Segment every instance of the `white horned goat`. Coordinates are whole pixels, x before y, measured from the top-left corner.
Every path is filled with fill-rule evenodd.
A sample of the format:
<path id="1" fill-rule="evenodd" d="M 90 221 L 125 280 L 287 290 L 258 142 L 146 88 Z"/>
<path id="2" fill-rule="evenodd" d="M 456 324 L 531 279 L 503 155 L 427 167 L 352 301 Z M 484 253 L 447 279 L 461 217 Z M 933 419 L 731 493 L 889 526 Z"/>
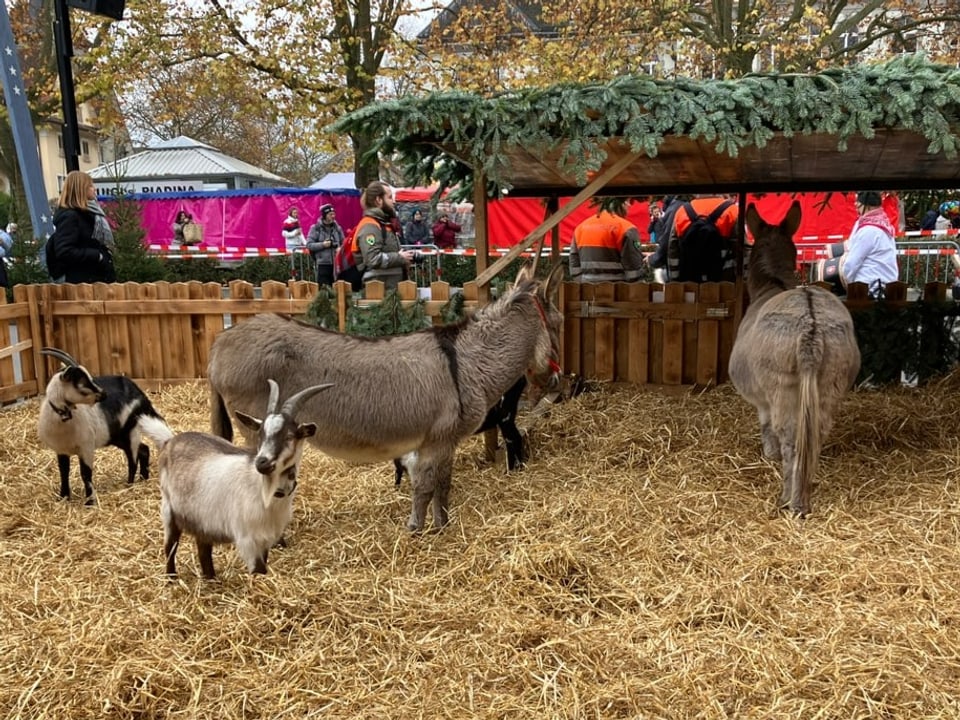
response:
<path id="1" fill-rule="evenodd" d="M 159 462 L 162 516 L 165 534 L 166 574 L 176 576 L 175 558 L 182 532 L 193 535 L 196 540 L 202 575 L 208 579 L 215 579 L 212 545 L 233 543 L 251 573 L 266 573 L 268 550 L 280 540 L 292 517 L 294 492 L 305 439 L 315 434 L 317 427 L 314 423 L 297 423 L 295 419 L 299 405 L 314 394 L 330 387 L 332 383 L 311 386 L 293 395 L 279 408 L 279 387 L 273 379 L 268 379 L 269 391 L 266 413 L 263 421 L 238 411 L 236 418 L 257 435 L 257 447 L 239 447 L 220 437 L 206 433 L 188 432 L 176 435 L 162 448 Z"/>
<path id="2" fill-rule="evenodd" d="M 96 497 L 92 482 L 94 457 L 97 449 L 108 445 L 120 448 L 126 456 L 128 469 L 127 483 L 133 483 L 138 467 L 141 478 L 149 478 L 149 447 L 141 441 L 144 435 L 160 446 L 174 434 L 141 389 L 129 377 L 114 375 L 94 377 L 69 354 L 55 348 L 44 347 L 40 353 L 58 358 L 66 367 L 52 376 L 47 386 L 40 412 L 38 429 L 41 442 L 56 453 L 60 478 L 60 498 L 70 498 L 69 476 L 71 456 L 78 455 L 87 506 L 95 504 Z"/>

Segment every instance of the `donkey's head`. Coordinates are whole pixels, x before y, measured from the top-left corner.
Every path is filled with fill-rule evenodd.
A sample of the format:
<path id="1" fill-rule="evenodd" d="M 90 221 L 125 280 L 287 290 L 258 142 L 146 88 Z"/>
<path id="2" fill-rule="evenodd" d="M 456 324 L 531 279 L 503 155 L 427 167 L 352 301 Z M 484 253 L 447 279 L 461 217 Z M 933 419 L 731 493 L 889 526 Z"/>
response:
<path id="1" fill-rule="evenodd" d="M 563 268 L 559 263 L 551 272 L 545 283 L 537 280 L 534 276 L 533 266 L 525 266 L 518 274 L 515 286 L 518 292 L 530 294 L 541 320 L 538 331 L 532 361 L 526 372 L 528 380 L 534 385 L 546 391 L 554 391 L 560 388 L 561 370 L 559 363 L 560 333 L 563 317 L 559 309 L 559 291 Z"/>
<path id="2" fill-rule="evenodd" d="M 754 244 L 750 256 L 748 271 L 748 290 L 752 300 L 771 287 L 788 289 L 796 286 L 796 260 L 797 250 L 792 238 L 799 226 L 801 217 L 801 207 L 799 201 L 795 201 L 780 223 L 776 225 L 770 224 L 763 219 L 753 204 L 748 207 L 745 218 L 745 222 L 754 239 Z"/>

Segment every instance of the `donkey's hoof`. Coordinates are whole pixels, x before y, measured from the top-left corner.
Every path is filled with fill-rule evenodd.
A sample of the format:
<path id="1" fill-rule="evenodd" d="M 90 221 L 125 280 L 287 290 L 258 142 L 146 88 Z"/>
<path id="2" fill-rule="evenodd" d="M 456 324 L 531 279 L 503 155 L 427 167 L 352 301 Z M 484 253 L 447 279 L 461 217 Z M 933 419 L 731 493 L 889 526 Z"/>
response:
<path id="1" fill-rule="evenodd" d="M 418 523 L 412 519 L 407 521 L 406 528 L 412 533 L 419 533 L 423 531 L 424 522 Z"/>
<path id="2" fill-rule="evenodd" d="M 809 509 L 805 510 L 794 506 L 787 502 L 782 502 L 778 504 L 775 514 L 786 515 L 798 518 L 799 519 L 805 519 L 809 513 Z"/>

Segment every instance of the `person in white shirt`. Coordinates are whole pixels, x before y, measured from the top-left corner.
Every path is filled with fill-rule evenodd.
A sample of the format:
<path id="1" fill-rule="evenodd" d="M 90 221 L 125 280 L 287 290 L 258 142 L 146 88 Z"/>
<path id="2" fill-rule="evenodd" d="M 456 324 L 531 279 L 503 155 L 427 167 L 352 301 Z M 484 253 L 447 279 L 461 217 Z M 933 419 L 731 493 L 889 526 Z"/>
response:
<path id="1" fill-rule="evenodd" d="M 881 193 L 875 191 L 866 191 L 857 193 L 855 205 L 860 217 L 853 226 L 841 267 L 845 286 L 857 281 L 869 285 L 871 296 L 876 296 L 884 285 L 899 280 L 899 270 L 895 239 L 896 231 L 882 207 Z"/>

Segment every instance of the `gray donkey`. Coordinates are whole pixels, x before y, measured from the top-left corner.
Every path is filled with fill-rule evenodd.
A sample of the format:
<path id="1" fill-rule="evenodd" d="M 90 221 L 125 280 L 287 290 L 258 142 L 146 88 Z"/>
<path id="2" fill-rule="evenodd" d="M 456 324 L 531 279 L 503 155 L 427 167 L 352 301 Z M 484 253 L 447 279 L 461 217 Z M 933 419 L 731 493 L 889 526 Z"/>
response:
<path id="1" fill-rule="evenodd" d="M 764 457 L 782 461 L 783 487 L 778 505 L 804 517 L 810 510 L 810 495 L 823 439 L 829 435 L 835 409 L 859 373 L 860 357 L 851 316 L 841 301 L 828 291 L 816 286 L 796 287 L 796 248 L 792 239 L 800 223 L 800 204 L 795 201 L 780 225 L 767 224 L 751 204 L 744 219 L 755 240 L 748 268 L 749 307 L 740 325 L 730 359 L 729 374 L 736 388 L 759 412 Z"/>
<path id="2" fill-rule="evenodd" d="M 377 338 L 356 337 L 329 331 L 273 314 L 261 314 L 223 332 L 212 345 L 208 372 L 211 388 L 211 421 L 213 433 L 232 440 L 231 412 L 258 413 L 266 403 L 267 378 L 274 378 L 288 396 L 314 384 L 335 383 L 339 391 L 307 400 L 296 414 L 317 423 L 317 432 L 309 441 L 327 454 L 352 462 L 380 462 L 403 456 L 411 477 L 413 500 L 407 527 L 412 531 L 423 530 L 427 506 L 432 500 L 434 528 L 440 529 L 448 522 L 448 501 L 455 447 L 479 428 L 488 411 L 524 372 L 533 384 L 550 391 L 559 387 L 558 347 L 562 316 L 556 305 L 562 266 L 557 266 L 543 285 L 533 277 L 533 268 L 522 268 L 513 287 L 497 300 L 458 324 L 426 329 L 406 335 Z"/>

